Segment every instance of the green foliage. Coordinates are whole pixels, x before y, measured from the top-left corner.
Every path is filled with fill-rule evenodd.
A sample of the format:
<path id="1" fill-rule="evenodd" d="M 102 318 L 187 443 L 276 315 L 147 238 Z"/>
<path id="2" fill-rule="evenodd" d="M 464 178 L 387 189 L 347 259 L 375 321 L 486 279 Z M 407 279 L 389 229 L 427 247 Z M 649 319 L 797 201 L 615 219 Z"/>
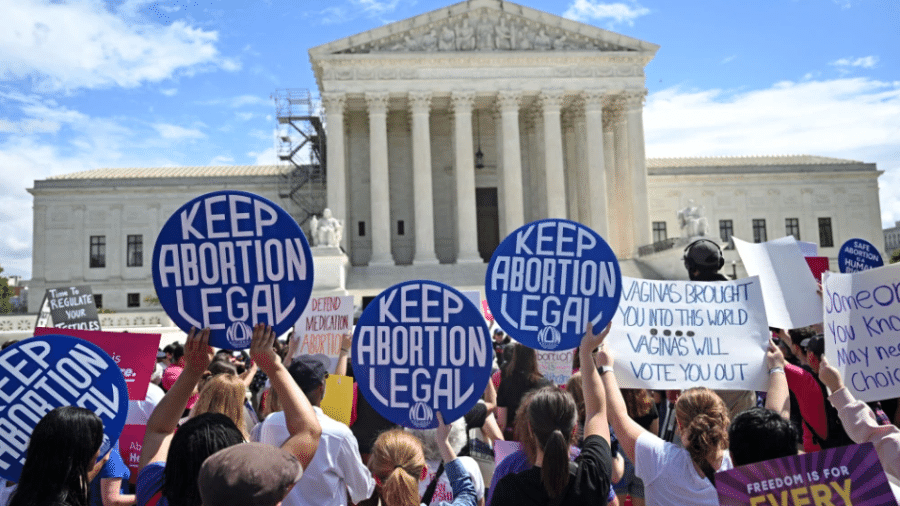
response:
<path id="1" fill-rule="evenodd" d="M 7 277 L 0 275 L 0 314 L 9 314 L 13 312 L 13 307 L 10 299 L 14 293 L 13 288 L 9 286 Z M 0 267 L 0 274 L 2 274 L 4 268 Z"/>
<path id="2" fill-rule="evenodd" d="M 897 249 L 892 252 L 890 256 L 890 264 L 900 262 L 900 249 Z"/>

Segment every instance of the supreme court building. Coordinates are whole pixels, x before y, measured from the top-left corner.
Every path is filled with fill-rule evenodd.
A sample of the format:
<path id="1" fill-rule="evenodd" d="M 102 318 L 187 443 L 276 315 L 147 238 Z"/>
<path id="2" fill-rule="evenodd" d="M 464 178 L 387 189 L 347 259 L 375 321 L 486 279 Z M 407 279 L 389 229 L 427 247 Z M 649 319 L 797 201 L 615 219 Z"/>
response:
<path id="1" fill-rule="evenodd" d="M 659 46 L 505 1 L 469 0 L 308 50 L 322 101 L 327 137 L 325 203 L 344 224 L 341 245 L 348 258 L 346 289 L 360 300 L 406 279 L 434 279 L 462 289 L 483 290 L 486 261 L 502 238 L 521 225 L 541 218 L 567 218 L 587 224 L 607 240 L 618 256 L 625 276 L 653 278 L 685 278 L 679 245 L 671 240 L 681 235 L 677 211 L 691 205 L 704 207 L 709 235 L 727 244 L 732 236 L 759 242 L 788 235 L 819 244 L 819 254 L 835 259 L 842 242 L 858 236 L 884 248 L 875 164 L 808 155 L 645 159 L 642 111 L 646 94 L 644 70 Z M 90 284 L 107 308 L 126 311 L 145 307 L 145 297 L 153 294 L 150 253 L 163 222 L 181 205 L 204 192 L 226 189 L 248 190 L 270 199 L 298 217 L 296 204 L 282 188 L 290 165 L 260 166 L 99 169 L 34 181 L 33 293 L 68 284 Z M 746 275 L 734 250 L 726 249 L 725 275 Z M 29 299 L 29 311 L 37 311 L 41 297 Z"/>

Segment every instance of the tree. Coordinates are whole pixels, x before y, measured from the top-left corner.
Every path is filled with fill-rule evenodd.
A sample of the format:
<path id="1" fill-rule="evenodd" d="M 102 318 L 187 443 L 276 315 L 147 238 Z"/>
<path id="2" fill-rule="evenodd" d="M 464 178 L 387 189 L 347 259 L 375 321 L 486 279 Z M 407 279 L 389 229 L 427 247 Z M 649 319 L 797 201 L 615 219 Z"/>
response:
<path id="1" fill-rule="evenodd" d="M 8 277 L 2 276 L 3 268 L 0 266 L 0 314 L 9 314 L 13 312 L 12 302 L 10 300 L 14 293 L 13 288 L 9 284 Z"/>
<path id="2" fill-rule="evenodd" d="M 891 253 L 889 263 L 892 264 L 897 263 L 900 259 L 900 249 L 896 249 Z"/>

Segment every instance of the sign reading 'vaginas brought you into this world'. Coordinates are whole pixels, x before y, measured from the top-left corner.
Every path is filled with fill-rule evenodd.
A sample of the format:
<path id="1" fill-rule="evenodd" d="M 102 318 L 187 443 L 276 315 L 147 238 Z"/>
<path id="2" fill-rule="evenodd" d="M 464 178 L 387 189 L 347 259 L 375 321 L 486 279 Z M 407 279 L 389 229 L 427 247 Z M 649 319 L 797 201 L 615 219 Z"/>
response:
<path id="1" fill-rule="evenodd" d="M 478 400 L 490 377 L 493 356 L 487 327 L 478 307 L 453 287 L 431 281 L 408 281 L 388 288 L 376 297 L 363 312 L 355 329 L 352 356 L 353 371 L 361 392 L 375 409 L 388 420 L 410 428 L 434 428 L 439 424 L 435 413 L 440 411 L 446 423 L 464 416 Z"/>
<path id="2" fill-rule="evenodd" d="M 588 320 L 597 328 L 603 328 L 614 316 L 621 294 L 621 271 L 614 252 L 597 233 L 581 224 L 562 219 L 546 219 L 524 225 L 507 236 L 494 252 L 487 269 L 485 290 L 491 313 L 499 326 L 522 344 L 540 350 L 566 350 L 578 347 Z"/>
<path id="3" fill-rule="evenodd" d="M 300 227 L 289 214 L 273 202 L 251 193 L 230 190 L 206 194 L 188 202 L 174 213 L 162 228 L 156 243 L 153 256 L 153 279 L 160 302 L 177 326 L 187 332 L 191 327 L 210 328 L 210 345 L 227 349 L 249 348 L 253 325 L 257 323 L 270 324 L 277 335 L 285 332 L 297 321 L 307 304 L 313 285 L 313 268 L 310 248 Z"/>

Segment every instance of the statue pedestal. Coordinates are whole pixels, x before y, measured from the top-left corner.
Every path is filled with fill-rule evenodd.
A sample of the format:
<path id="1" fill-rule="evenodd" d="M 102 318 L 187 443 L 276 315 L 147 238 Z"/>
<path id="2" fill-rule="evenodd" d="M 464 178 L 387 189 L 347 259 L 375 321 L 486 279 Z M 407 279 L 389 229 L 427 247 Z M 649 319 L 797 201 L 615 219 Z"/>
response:
<path id="1" fill-rule="evenodd" d="M 349 258 L 343 253 L 339 247 L 311 247 L 314 266 L 314 277 L 313 292 L 329 292 L 341 295 L 347 295 L 346 284 L 347 275 L 350 265 Z"/>

